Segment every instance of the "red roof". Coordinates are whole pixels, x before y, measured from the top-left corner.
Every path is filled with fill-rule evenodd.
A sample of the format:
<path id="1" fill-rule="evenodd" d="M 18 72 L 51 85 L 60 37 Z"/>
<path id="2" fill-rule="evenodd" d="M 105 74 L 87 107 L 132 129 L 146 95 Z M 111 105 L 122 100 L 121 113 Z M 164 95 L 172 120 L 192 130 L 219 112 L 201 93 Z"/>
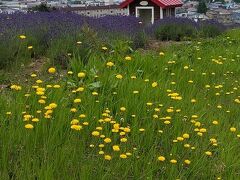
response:
<path id="1" fill-rule="evenodd" d="M 149 0 L 156 4 L 162 8 L 173 7 L 179 7 L 183 5 L 182 1 L 180 0 Z M 134 1 L 135 0 L 126 0 L 124 1 L 120 4 L 121 9 L 122 8 L 124 8 Z"/>

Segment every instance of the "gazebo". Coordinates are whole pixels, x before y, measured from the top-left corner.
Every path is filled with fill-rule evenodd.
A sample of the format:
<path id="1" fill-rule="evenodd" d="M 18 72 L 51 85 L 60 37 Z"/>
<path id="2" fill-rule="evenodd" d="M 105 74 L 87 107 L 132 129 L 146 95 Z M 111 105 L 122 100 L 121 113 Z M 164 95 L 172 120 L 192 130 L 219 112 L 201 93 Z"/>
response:
<path id="1" fill-rule="evenodd" d="M 138 17 L 139 17 L 146 23 L 154 23 L 155 20 L 162 19 L 166 17 L 175 17 L 176 9 L 176 7 L 181 7 L 183 4 L 181 0 L 124 0 L 120 5 L 121 8 L 127 8 L 128 15 L 132 15 Z"/>

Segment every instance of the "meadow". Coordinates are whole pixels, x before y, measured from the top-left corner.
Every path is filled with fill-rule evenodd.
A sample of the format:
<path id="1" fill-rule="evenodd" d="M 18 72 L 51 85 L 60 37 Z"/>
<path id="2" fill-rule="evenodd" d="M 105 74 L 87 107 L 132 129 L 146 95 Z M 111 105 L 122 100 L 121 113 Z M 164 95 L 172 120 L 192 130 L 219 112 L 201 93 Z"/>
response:
<path id="1" fill-rule="evenodd" d="M 239 117 L 240 95 L 239 90 L 240 64 L 240 30 L 234 29 L 222 33 L 220 36 L 210 39 L 195 39 L 188 43 L 173 44 L 167 47 L 161 47 L 157 50 L 148 50 L 134 49 L 132 44 L 124 39 L 112 39 L 116 43 L 111 43 L 111 37 L 106 41 L 90 36 L 67 36 L 50 41 L 59 45 L 52 48 L 48 47 L 48 52 L 42 53 L 41 43 L 37 43 L 31 33 L 23 32 L 17 34 L 13 37 L 19 53 L 13 57 L 14 69 L 3 63 L 3 73 L 10 73 L 9 79 L 5 78 L 0 82 L 9 84 L 9 86 L 0 90 L 0 179 L 154 179 L 239 179 L 240 175 L 240 128 Z M 46 60 L 46 64 L 39 70 L 28 73 L 24 72 L 26 65 L 40 57 Z M 67 57 L 62 65 L 58 58 L 59 52 Z M 83 31 L 92 35 L 96 35 L 93 31 L 84 27 Z M 65 48 L 66 43 L 72 45 Z"/>

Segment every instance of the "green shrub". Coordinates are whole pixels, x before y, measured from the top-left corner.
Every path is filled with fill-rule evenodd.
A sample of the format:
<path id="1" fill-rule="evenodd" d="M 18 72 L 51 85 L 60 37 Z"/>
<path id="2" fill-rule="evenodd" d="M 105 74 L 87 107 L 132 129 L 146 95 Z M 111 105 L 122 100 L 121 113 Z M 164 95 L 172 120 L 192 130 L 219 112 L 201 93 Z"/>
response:
<path id="1" fill-rule="evenodd" d="M 196 29 L 190 25 L 185 25 L 187 24 L 182 25 L 178 24 L 166 24 L 158 27 L 155 32 L 155 35 L 157 39 L 165 41 L 172 40 L 177 41 L 186 40 L 190 38 L 192 38 L 196 36 Z"/>
<path id="2" fill-rule="evenodd" d="M 201 37 L 206 38 L 210 38 L 218 36 L 223 33 L 221 32 L 223 31 L 222 28 L 217 27 L 219 26 L 208 24 L 204 24 L 202 25 L 201 26 L 199 32 Z"/>
<path id="3" fill-rule="evenodd" d="M 25 62 L 31 58 L 31 56 L 32 50 L 28 50 L 29 43 L 27 39 L 23 39 L 23 40 L 16 38 L 18 37 L 13 37 L 8 40 L 9 41 L 4 41 L 0 42 L 0 69 L 3 69 L 10 68 L 13 66 L 19 66 L 20 64 Z"/>
<path id="4" fill-rule="evenodd" d="M 148 41 L 148 37 L 146 33 L 143 31 L 139 31 L 141 32 L 138 32 L 134 38 L 133 43 L 133 47 L 134 49 L 143 48 L 145 47 Z"/>
<path id="5" fill-rule="evenodd" d="M 79 59 L 85 64 L 87 65 L 90 54 L 94 54 L 101 49 L 100 48 L 102 43 L 101 42 L 98 38 L 96 33 L 86 26 L 84 27 L 83 27 L 79 33 L 74 35 L 70 35 L 58 38 L 52 41 L 49 47 L 47 55 L 50 59 L 51 63 L 54 65 L 59 65 L 63 68 L 67 68 L 68 65 L 71 57 L 75 57 Z"/>

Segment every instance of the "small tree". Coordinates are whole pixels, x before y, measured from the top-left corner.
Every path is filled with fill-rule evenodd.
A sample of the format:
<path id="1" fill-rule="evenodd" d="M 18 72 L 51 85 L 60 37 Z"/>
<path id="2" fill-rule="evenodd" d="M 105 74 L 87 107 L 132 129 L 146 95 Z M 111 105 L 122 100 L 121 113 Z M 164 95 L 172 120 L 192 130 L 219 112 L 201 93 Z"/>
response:
<path id="1" fill-rule="evenodd" d="M 197 8 L 197 12 L 200 13 L 204 13 L 204 15 L 207 11 L 207 6 L 205 1 L 204 0 L 200 0 Z"/>
<path id="2" fill-rule="evenodd" d="M 55 10 L 55 8 L 51 8 L 46 5 L 45 3 L 41 3 L 41 4 L 37 6 L 32 8 L 33 11 L 45 12 L 49 12 L 53 10 Z"/>

